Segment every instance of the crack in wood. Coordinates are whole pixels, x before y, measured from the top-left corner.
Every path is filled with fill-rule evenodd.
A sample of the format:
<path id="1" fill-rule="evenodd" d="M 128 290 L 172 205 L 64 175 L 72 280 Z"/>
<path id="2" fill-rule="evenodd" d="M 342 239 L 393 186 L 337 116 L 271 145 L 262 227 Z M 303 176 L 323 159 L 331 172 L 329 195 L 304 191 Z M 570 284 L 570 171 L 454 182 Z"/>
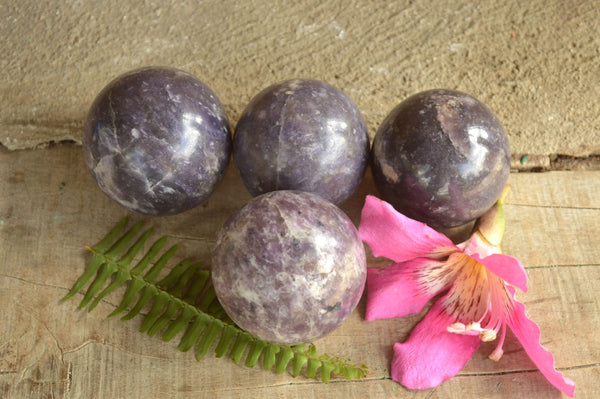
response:
<path id="1" fill-rule="evenodd" d="M 596 267 L 600 266 L 600 264 L 592 263 L 582 263 L 578 264 L 571 264 L 549 265 L 528 266 L 524 266 L 526 270 L 542 269 L 561 268 L 573 268 L 592 267 Z"/>
<path id="2" fill-rule="evenodd" d="M 552 209 L 560 209 L 583 210 L 590 210 L 595 211 L 600 210 L 600 207 L 573 206 L 555 205 L 532 204 L 518 203 L 511 202 L 507 201 L 505 204 L 506 206 L 523 207 L 539 208 Z"/>
<path id="3" fill-rule="evenodd" d="M 77 352 L 89 346 L 98 345 L 111 347 L 121 352 L 134 356 L 144 358 L 155 359 L 162 360 L 170 362 L 174 361 L 174 358 L 166 356 L 160 356 L 150 355 L 138 352 L 131 351 L 122 346 L 116 344 L 111 342 L 105 341 L 104 339 L 100 340 L 90 339 L 80 345 L 72 349 L 67 350 L 63 353 L 68 354 Z M 180 352 L 173 352 L 173 354 L 177 354 Z M 152 339 L 151 337 L 148 339 Z"/>
<path id="4" fill-rule="evenodd" d="M 44 283 L 37 282 L 28 280 L 21 277 L 13 276 L 2 273 L 0 273 L 0 277 L 3 277 L 23 282 L 29 284 L 43 287 L 52 288 L 68 292 L 71 289 L 65 287 Z M 101 302 L 109 305 L 115 308 L 119 305 L 110 302 L 105 299 L 102 299 Z M 84 297 L 84 293 L 80 292 L 77 294 Z M 145 315 L 146 313 L 140 312 L 141 315 Z"/>
<path id="5" fill-rule="evenodd" d="M 530 373 L 541 372 L 538 368 L 534 369 L 524 369 L 510 370 L 487 372 L 476 372 L 460 373 L 455 377 L 469 377 L 492 376 L 498 376 L 514 374 L 526 373 Z M 589 363 L 589 364 L 561 367 L 556 368 L 557 371 L 566 371 L 599 367 L 600 367 L 600 363 Z"/>
<path id="6" fill-rule="evenodd" d="M 0 277 L 3 277 L 12 279 L 38 286 L 53 288 L 54 288 L 62 290 L 69 292 L 69 288 L 67 288 L 50 284 L 37 282 L 28 280 L 24 278 L 5 274 L 4 273 L 0 273 Z"/>

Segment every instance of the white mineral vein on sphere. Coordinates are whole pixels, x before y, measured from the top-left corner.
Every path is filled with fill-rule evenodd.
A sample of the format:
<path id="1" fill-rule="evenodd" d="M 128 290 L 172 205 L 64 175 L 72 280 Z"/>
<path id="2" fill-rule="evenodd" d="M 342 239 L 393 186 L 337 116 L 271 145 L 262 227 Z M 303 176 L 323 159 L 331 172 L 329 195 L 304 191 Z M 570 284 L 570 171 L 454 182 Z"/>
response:
<path id="1" fill-rule="evenodd" d="M 134 199 L 128 200 L 123 199 L 123 194 L 115 183 L 114 181 L 115 167 L 113 162 L 113 158 L 117 154 L 102 157 L 96 165 L 93 171 L 98 177 L 99 184 L 108 195 L 124 206 L 130 208 L 138 208 L 139 204 L 137 200 Z"/>

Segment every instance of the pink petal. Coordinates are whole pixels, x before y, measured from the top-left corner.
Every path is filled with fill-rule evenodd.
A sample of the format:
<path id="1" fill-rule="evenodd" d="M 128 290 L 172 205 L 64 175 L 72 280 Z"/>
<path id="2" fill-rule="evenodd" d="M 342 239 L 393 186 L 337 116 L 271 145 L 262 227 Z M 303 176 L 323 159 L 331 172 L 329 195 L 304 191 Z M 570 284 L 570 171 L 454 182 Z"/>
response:
<path id="1" fill-rule="evenodd" d="M 417 258 L 406 262 L 393 264 L 385 268 L 367 268 L 367 305 L 365 319 L 370 320 L 402 317 L 420 312 L 425 305 L 437 294 L 440 290 L 430 290 L 419 282 L 419 271 L 423 272 L 435 264 L 443 264 L 441 262 L 425 258 Z"/>
<path id="2" fill-rule="evenodd" d="M 367 196 L 362 212 L 359 232 L 362 239 L 369 245 L 374 256 L 383 256 L 398 262 L 406 261 L 417 257 L 430 255 L 445 251 L 458 249 L 449 238 L 431 228 L 425 224 L 409 218 L 398 212 L 388 203 L 372 196 Z"/>
<path id="3" fill-rule="evenodd" d="M 526 292 L 528 279 L 524 268 L 518 259 L 507 255 L 499 254 L 495 254 L 482 258 L 477 254 L 470 255 L 479 262 L 483 264 L 486 268 L 508 283 L 518 288 L 524 292 Z"/>
<path id="4" fill-rule="evenodd" d="M 573 381 L 565 377 L 555 369 L 553 355 L 540 344 L 540 330 L 538 326 L 526 316 L 524 305 L 514 299 L 514 307 L 507 321 L 508 325 L 520 342 L 528 355 L 538 368 L 551 384 L 565 394 L 571 397 L 574 395 L 575 385 Z M 514 289 L 509 289 L 514 296 Z"/>
<path id="5" fill-rule="evenodd" d="M 394 356 L 391 375 L 393 379 L 410 389 L 425 389 L 437 386 L 460 372 L 471 358 L 480 345 L 481 341 L 478 336 L 462 335 L 450 333 L 446 328 L 455 321 L 443 311 L 439 300 L 415 328 L 406 342 L 394 344 Z"/>

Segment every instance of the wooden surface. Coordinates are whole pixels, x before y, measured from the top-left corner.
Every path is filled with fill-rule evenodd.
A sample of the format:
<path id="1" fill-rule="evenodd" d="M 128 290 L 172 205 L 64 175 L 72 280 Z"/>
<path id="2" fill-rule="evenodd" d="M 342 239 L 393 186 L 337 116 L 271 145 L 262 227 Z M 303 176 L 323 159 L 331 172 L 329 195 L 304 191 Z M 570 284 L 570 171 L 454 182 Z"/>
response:
<path id="1" fill-rule="evenodd" d="M 336 380 L 327 385 L 301 377 L 248 368 L 211 355 L 197 363 L 192 353 L 181 353 L 176 349 L 177 341 L 166 343 L 138 332 L 140 317 L 127 322 L 105 318 L 115 307 L 123 290 L 108 297 L 91 313 L 75 310 L 79 299 L 60 302 L 90 258 L 83 246 L 95 243 L 127 212 L 99 191 L 85 168 L 79 146 L 61 145 L 44 150 L 11 152 L 0 150 L 0 370 L 0 398 L 245 398 L 366 398 L 393 397 L 404 398 L 552 398 L 561 396 L 534 367 L 512 335 L 508 335 L 504 356 L 498 364 L 486 359 L 494 344 L 484 344 L 461 374 L 433 390 L 409 392 L 388 378 L 393 342 L 402 341 L 422 315 L 396 320 L 364 322 L 364 301 L 342 327 L 316 343 L 320 351 L 348 358 L 357 363 L 366 363 L 370 369 L 367 379 L 356 381 Z M 526 265 L 530 283 L 529 293 L 517 295 L 542 330 L 542 342 L 554 354 L 558 368 L 577 383 L 576 398 L 600 398 L 600 300 L 600 171 L 580 172 L 550 172 L 542 174 L 511 174 L 510 181 L 513 188 L 506 205 L 507 227 L 503 251 L 520 259 Z M 228 216 L 250 199 L 231 164 L 225 179 L 206 205 L 178 216 L 149 219 L 159 233 L 169 235 L 173 242 L 183 242 L 179 254 L 208 262 L 216 231 Z M 375 192 L 370 178 L 366 178 L 357 194 L 343 207 L 356 223 L 365 194 Z M 381 260 L 370 259 L 370 264 L 384 264 Z"/>

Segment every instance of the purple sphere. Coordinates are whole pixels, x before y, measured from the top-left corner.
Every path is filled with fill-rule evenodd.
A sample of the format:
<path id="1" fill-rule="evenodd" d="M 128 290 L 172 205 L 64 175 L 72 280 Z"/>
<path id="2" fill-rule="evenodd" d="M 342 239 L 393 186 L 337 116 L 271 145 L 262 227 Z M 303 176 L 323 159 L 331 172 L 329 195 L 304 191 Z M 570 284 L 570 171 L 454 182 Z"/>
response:
<path id="1" fill-rule="evenodd" d="M 259 338 L 271 342 L 290 345 L 312 341 L 325 335 L 341 325 L 356 307 L 360 299 L 366 279 L 366 262 L 363 244 L 354 225 L 339 208 L 315 194 L 297 191 L 275 191 L 257 197 L 229 219 L 219 233 L 212 261 L 212 278 L 217 296 L 227 313 L 237 325 Z"/>
<path id="2" fill-rule="evenodd" d="M 508 138 L 500 122 L 490 109 L 476 99 L 464 93 L 448 90 L 429 90 L 412 96 L 401 103 L 388 115 L 378 130 L 373 145 L 373 174 L 376 185 L 383 199 L 407 216 L 424 222 L 434 227 L 445 228 L 463 225 L 479 217 L 494 204 L 506 184 L 510 170 L 510 152 Z"/>
<path id="3" fill-rule="evenodd" d="M 207 86 L 189 74 L 176 69 L 163 67 L 149 67 L 132 71 L 117 78 L 108 84 L 96 98 L 87 116 L 83 138 L 83 148 L 86 164 L 100 188 L 110 197 L 126 208 L 146 215 L 170 215 L 185 211 L 205 201 L 222 177 L 229 160 L 231 148 L 231 134 L 227 118 L 219 100 Z"/>
<path id="4" fill-rule="evenodd" d="M 365 172 L 369 155 L 369 140 L 365 123 L 359 110 L 349 97 L 335 87 L 317 80 L 296 79 L 287 81 L 268 87 L 252 99 L 239 120 L 234 135 L 234 160 L 249 192 L 254 196 L 276 190 L 298 190 L 316 193 L 336 204 L 343 202 L 356 190 Z"/>

